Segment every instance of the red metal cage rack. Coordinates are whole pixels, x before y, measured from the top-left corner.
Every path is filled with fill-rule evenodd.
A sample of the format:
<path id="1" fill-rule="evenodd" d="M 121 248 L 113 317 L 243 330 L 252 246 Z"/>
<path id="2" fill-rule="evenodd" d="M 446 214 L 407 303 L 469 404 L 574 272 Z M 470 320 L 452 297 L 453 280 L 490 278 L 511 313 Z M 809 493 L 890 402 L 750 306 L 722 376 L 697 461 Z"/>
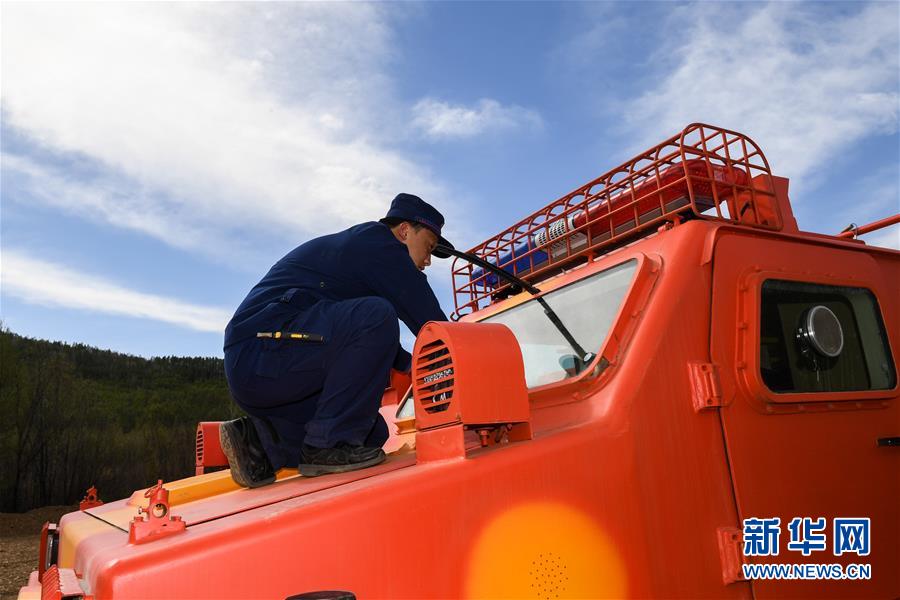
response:
<path id="1" fill-rule="evenodd" d="M 681 132 L 562 197 L 470 250 L 474 254 L 530 282 L 592 260 L 604 251 L 655 231 L 662 222 L 688 218 L 714 219 L 773 230 L 781 230 L 783 223 L 768 162 L 759 147 L 744 134 L 696 122 Z M 496 275 L 457 258 L 452 267 L 456 319 L 481 309 L 509 293 L 511 285 Z"/>

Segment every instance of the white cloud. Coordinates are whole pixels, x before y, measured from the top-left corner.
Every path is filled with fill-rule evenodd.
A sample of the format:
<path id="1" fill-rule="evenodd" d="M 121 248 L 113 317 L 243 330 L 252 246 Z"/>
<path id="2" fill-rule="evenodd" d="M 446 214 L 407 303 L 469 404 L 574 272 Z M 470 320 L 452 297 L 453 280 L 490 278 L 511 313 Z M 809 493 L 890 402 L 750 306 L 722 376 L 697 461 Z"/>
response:
<path id="1" fill-rule="evenodd" d="M 257 247 L 238 233 L 240 223 L 229 224 L 218 220 L 205 221 L 197 219 L 189 206 L 155 194 L 135 183 L 102 176 L 83 181 L 68 179 L 64 173 L 49 165 L 40 164 L 25 156 L 3 153 L 0 157 L 2 165 L 5 189 L 12 187 L 29 189 L 24 200 L 49 206 L 96 223 L 104 223 L 139 232 L 160 240 L 173 247 L 190 251 L 229 265 L 250 265 L 259 260 Z M 230 251 L 223 254 L 222 247 L 228 247 Z"/>
<path id="2" fill-rule="evenodd" d="M 75 271 L 63 266 L 32 258 L 16 251 L 4 250 L 0 259 L 2 263 L 2 292 L 30 303 L 53 307 L 61 307 L 158 321 L 197 331 L 221 333 L 231 316 L 231 312 L 220 308 L 195 305 L 171 298 L 127 289 L 94 275 Z"/>
<path id="3" fill-rule="evenodd" d="M 698 3 L 677 10 L 665 30 L 679 32 L 676 42 L 660 51 L 658 84 L 630 102 L 625 110 L 626 126 L 639 133 L 639 147 L 658 140 L 661 132 L 676 132 L 690 122 L 703 121 L 746 132 L 763 148 L 775 173 L 791 177 L 794 191 L 809 188 L 829 175 L 828 160 L 866 136 L 897 133 L 900 108 L 900 65 L 898 61 L 898 4 L 877 2 L 853 8 L 854 15 L 823 14 L 837 5 L 777 2 L 765 5 Z"/>
<path id="4" fill-rule="evenodd" d="M 391 114 L 390 83 L 383 73 L 392 53 L 389 23 L 381 5 L 357 3 L 230 4 L 128 3 L 72 4 L 4 3 L 2 27 L 3 122 L 53 156 L 101 164 L 113 189 L 97 189 L 103 204 L 85 194 L 68 198 L 72 209 L 173 242 L 175 230 L 190 231 L 235 228 L 292 238 L 382 216 L 387 202 L 399 191 L 411 191 L 440 202 L 443 190 L 422 168 L 375 140 Z"/>
<path id="5" fill-rule="evenodd" d="M 413 125 L 422 131 L 426 137 L 434 139 L 457 139 L 474 137 L 488 132 L 527 128 L 542 128 L 542 119 L 536 111 L 515 105 L 505 106 L 492 99 L 480 99 L 474 107 L 454 105 L 431 98 L 423 98 L 413 108 Z"/>

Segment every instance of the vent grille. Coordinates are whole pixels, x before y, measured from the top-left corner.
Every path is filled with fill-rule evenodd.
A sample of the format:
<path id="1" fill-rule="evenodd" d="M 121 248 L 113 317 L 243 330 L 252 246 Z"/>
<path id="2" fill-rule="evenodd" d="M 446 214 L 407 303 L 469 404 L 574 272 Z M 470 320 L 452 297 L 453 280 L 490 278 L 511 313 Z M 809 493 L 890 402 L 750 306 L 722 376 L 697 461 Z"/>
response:
<path id="1" fill-rule="evenodd" d="M 454 367 L 452 357 L 446 343 L 442 340 L 437 340 L 422 348 L 417 357 L 415 368 L 415 380 L 414 395 L 424 411 L 429 414 L 439 413 L 448 410 L 454 391 Z"/>
<path id="2" fill-rule="evenodd" d="M 196 465 L 203 465 L 204 461 L 204 435 L 202 427 L 198 426 L 196 436 L 196 454 L 195 452 L 196 460 Z"/>

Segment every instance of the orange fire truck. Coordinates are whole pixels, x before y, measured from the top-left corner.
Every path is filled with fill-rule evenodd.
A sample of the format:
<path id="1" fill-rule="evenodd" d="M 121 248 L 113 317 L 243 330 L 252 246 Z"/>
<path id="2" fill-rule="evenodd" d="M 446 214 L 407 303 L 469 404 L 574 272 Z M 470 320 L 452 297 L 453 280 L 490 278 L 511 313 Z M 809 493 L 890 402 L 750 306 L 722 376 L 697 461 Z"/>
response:
<path id="1" fill-rule="evenodd" d="M 874 597 L 900 597 L 900 407 L 896 357 L 900 349 L 900 252 L 866 245 L 856 236 L 900 221 L 900 215 L 835 235 L 801 232 L 791 211 L 787 179 L 773 175 L 761 149 L 743 134 L 707 125 L 696 124 L 532 214 L 453 261 L 454 321 L 427 324 L 417 337 L 411 375 L 395 374 L 381 409 L 393 429 L 386 462 L 374 468 L 310 479 L 282 469 L 275 484 L 257 489 L 239 489 L 224 466 L 216 423 L 200 423 L 197 434 L 197 475 L 136 491 L 130 498 L 103 504 L 92 495 L 74 512 L 43 528 L 38 566 L 18 598 L 327 598 Z"/>

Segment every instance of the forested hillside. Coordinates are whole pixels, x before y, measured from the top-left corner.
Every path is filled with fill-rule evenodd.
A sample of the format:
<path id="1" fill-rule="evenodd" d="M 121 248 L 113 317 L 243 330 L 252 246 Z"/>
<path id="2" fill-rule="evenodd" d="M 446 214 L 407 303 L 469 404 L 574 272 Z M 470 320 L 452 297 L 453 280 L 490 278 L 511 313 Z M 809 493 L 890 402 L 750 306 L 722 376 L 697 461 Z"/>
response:
<path id="1" fill-rule="evenodd" d="M 221 359 L 167 357 L 147 359 L 84 346 L 34 340 L 2 329 L 0 335 L 0 511 L 22 511 L 41 506 L 77 503 L 88 486 L 96 485 L 103 500 L 119 499 L 162 478 L 169 481 L 194 474 L 194 440 L 196 424 L 203 420 L 227 420 L 241 414 L 229 397 Z"/>

